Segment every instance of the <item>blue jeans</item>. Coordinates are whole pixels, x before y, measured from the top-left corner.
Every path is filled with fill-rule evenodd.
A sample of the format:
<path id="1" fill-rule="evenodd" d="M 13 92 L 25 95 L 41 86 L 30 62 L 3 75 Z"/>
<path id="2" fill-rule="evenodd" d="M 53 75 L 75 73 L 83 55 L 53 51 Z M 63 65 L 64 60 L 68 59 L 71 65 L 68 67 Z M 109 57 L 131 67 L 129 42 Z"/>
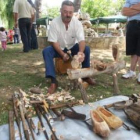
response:
<path id="1" fill-rule="evenodd" d="M 29 18 L 20 18 L 19 21 L 19 28 L 21 36 L 22 44 L 23 42 L 23 52 L 28 52 L 31 48 L 31 19 Z"/>
<path id="2" fill-rule="evenodd" d="M 45 76 L 46 78 L 51 76 L 52 77 L 56 78 L 55 69 L 53 58 L 56 58 L 61 57 L 58 53 L 52 46 L 49 46 L 47 47 L 42 51 L 45 64 L 46 71 L 45 72 Z M 90 48 L 87 46 L 86 46 L 84 51 L 85 57 L 85 59 L 82 64 L 82 68 L 89 68 L 90 66 Z M 70 48 L 72 56 L 76 55 L 79 51 L 79 44 L 75 44 L 71 49 Z M 65 52 L 67 52 L 67 49 L 62 50 Z"/>
<path id="3" fill-rule="evenodd" d="M 19 36 L 20 35 L 16 34 L 14 36 L 14 43 L 19 43 Z"/>

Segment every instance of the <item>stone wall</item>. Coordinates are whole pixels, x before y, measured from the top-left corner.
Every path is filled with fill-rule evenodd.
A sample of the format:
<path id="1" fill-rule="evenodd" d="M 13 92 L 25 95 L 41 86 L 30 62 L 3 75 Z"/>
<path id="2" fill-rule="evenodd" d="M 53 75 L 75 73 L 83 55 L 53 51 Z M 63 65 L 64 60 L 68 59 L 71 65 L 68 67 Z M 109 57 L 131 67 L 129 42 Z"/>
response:
<path id="1" fill-rule="evenodd" d="M 90 37 L 86 37 L 86 45 L 90 46 L 91 50 L 92 48 L 101 49 L 108 49 L 112 48 L 112 44 L 114 44 L 119 43 L 121 47 L 121 49 L 125 49 L 125 36 L 121 37 L 117 36 L 113 37 L 115 36 L 111 37 L 100 37 L 96 38 Z"/>
<path id="2" fill-rule="evenodd" d="M 40 48 L 44 48 L 48 46 L 49 44 L 50 43 L 46 40 L 49 38 L 45 37 L 37 37 L 38 47 Z"/>
<path id="3" fill-rule="evenodd" d="M 91 50 L 92 48 L 95 49 L 93 48 L 100 49 L 108 49 L 112 48 L 112 44 L 114 44 L 119 43 L 121 47 L 121 49 L 125 49 L 125 39 L 124 35 L 123 37 L 115 36 L 117 37 L 112 36 L 114 37 L 99 37 L 95 38 L 91 37 L 86 37 L 86 45 L 90 46 Z M 37 37 L 38 43 L 39 48 L 43 48 L 48 46 L 49 44 L 47 40 L 47 37 Z"/>

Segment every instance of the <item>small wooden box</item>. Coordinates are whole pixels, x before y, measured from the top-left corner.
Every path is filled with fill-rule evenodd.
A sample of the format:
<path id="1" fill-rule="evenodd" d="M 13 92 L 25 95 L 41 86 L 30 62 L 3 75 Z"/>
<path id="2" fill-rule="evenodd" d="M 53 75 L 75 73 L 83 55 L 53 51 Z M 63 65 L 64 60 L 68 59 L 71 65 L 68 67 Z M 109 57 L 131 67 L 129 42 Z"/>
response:
<path id="1" fill-rule="evenodd" d="M 71 61 L 68 61 L 64 62 L 62 58 L 55 58 L 55 69 L 58 74 L 66 74 L 67 73 L 67 69 L 71 69 L 72 68 L 71 63 Z"/>

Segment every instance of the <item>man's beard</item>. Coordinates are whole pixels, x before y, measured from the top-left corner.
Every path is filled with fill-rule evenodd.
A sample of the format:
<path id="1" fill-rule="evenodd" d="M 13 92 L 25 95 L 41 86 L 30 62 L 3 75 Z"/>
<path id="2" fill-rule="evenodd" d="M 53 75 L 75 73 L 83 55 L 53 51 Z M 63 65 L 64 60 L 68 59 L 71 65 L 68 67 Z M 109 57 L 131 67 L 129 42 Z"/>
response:
<path id="1" fill-rule="evenodd" d="M 70 21 L 72 17 L 66 16 L 68 17 L 64 17 L 64 20 L 69 21 Z"/>

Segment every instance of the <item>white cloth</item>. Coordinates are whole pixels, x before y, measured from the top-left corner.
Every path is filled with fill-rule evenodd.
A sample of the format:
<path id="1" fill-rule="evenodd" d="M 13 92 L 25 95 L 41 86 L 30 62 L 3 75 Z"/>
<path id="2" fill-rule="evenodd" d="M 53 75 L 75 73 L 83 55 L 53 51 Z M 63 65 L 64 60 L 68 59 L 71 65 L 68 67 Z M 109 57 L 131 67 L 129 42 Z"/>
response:
<path id="1" fill-rule="evenodd" d="M 68 30 L 67 31 L 65 25 L 62 21 L 61 16 L 58 17 L 54 19 L 53 20 L 50 25 L 48 33 L 48 41 L 53 42 L 58 42 L 62 50 L 64 50 L 64 48 L 71 49 L 75 44 L 75 43 L 85 40 L 83 27 L 81 23 L 77 18 L 73 17 L 72 17 L 71 21 L 68 26 Z"/>
<path id="2" fill-rule="evenodd" d="M 13 10 L 14 13 L 18 13 L 18 17 L 19 19 L 22 18 L 31 18 L 31 14 L 32 16 L 34 14 L 33 10 L 31 6 L 27 1 L 28 0 L 15 0 Z"/>
<path id="3" fill-rule="evenodd" d="M 7 40 L 7 36 L 5 31 L 0 31 L 0 41 L 6 41 Z"/>

